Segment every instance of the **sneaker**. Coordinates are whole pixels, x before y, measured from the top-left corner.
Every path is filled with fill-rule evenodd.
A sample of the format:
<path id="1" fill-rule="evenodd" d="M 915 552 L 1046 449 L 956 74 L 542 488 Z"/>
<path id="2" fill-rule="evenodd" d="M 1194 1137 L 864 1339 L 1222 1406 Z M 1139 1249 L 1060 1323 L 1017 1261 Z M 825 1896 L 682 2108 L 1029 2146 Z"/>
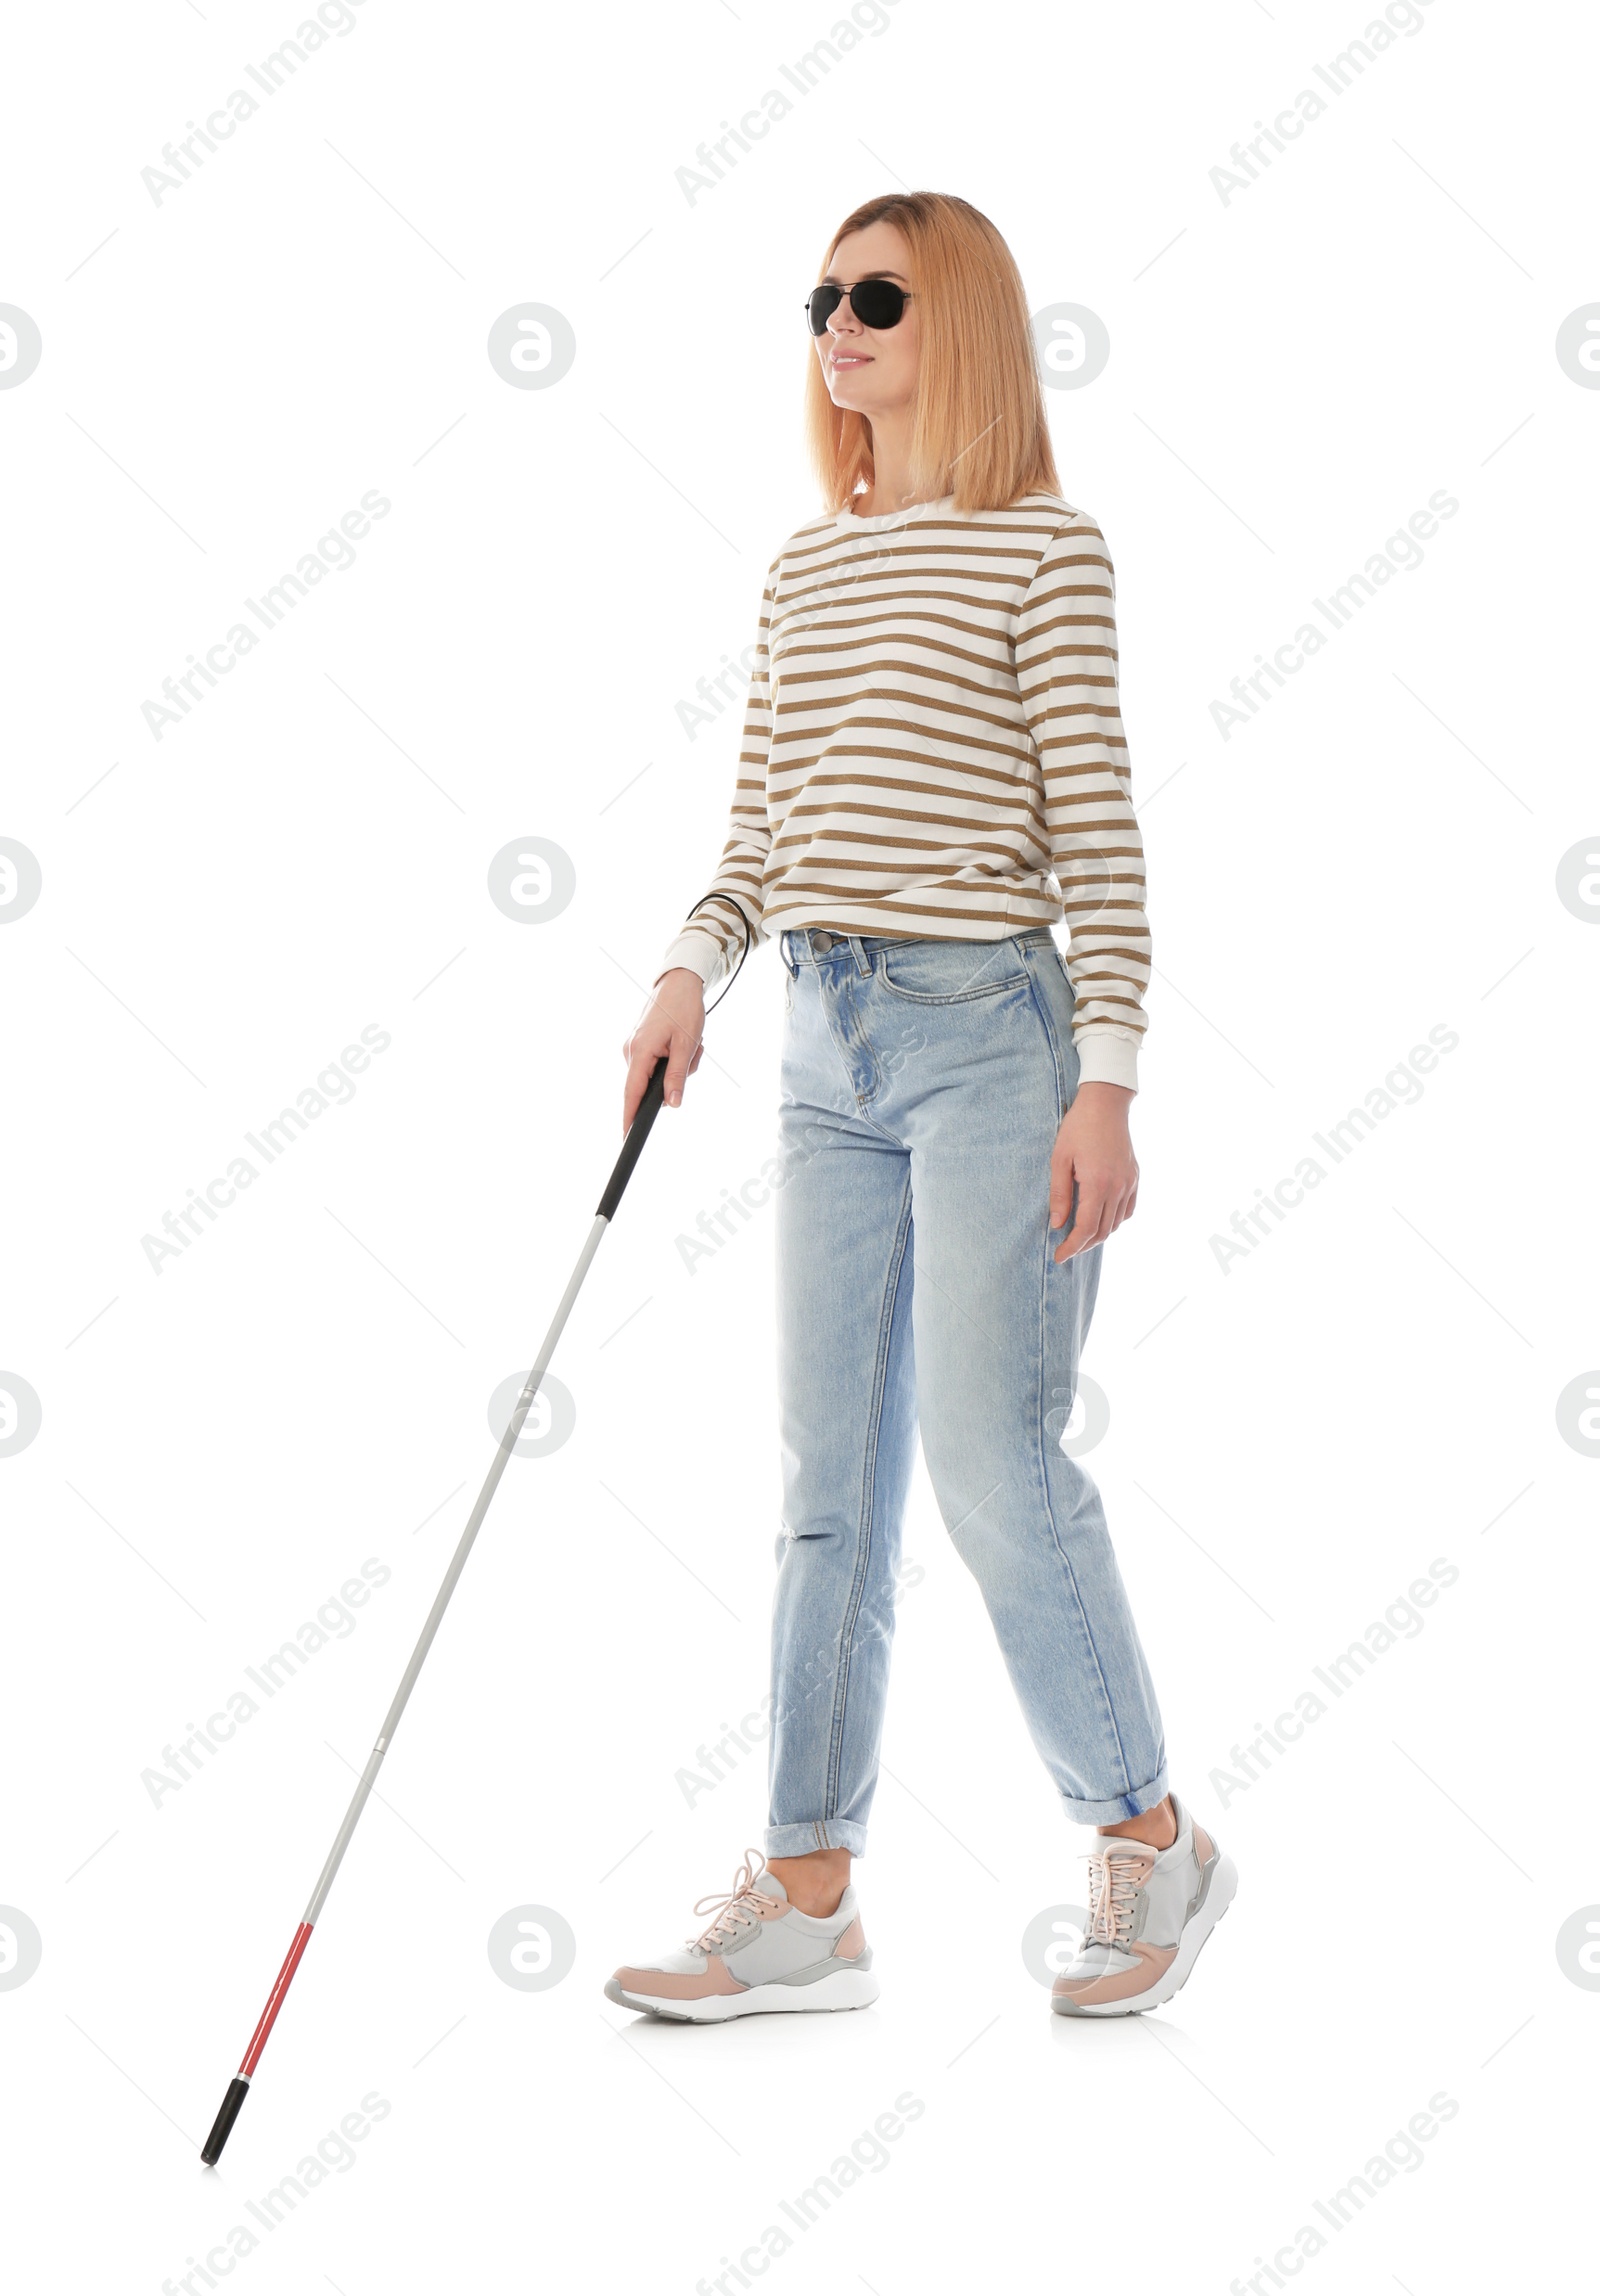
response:
<path id="1" fill-rule="evenodd" d="M 714 1905 L 715 1917 L 701 1933 L 656 1958 L 622 1966 L 604 1985 L 605 1996 L 627 2008 L 681 2021 L 720 2022 L 757 2011 L 845 2010 L 867 2006 L 879 1995 L 852 1885 L 846 1887 L 837 1910 L 824 1917 L 810 1917 L 791 1905 L 783 1885 L 753 1850 L 748 1850 L 730 1893 L 696 1903 L 697 1916 Z"/>
<path id="2" fill-rule="evenodd" d="M 1052 2011 L 1069 2016 L 1111 2016 L 1146 2010 L 1169 2000 L 1187 1979 L 1201 1947 L 1232 1901 L 1237 1885 L 1236 1867 L 1173 1794 L 1171 1798 L 1178 1828 L 1174 1843 L 1163 1852 L 1129 1837 L 1099 1833 L 1088 1856 L 1090 1915 L 1081 1950 L 1052 1986 Z"/>

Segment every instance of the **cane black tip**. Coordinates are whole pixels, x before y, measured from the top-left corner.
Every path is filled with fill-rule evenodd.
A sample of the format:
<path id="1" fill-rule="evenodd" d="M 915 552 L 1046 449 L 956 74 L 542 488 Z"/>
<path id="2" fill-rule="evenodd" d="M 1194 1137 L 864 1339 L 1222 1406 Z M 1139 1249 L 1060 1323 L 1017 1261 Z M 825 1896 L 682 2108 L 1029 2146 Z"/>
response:
<path id="1" fill-rule="evenodd" d="M 223 2150 L 248 2091 L 249 2085 L 248 2079 L 237 2075 L 231 2082 L 201 2154 L 202 2162 L 207 2166 L 215 2165 Z"/>

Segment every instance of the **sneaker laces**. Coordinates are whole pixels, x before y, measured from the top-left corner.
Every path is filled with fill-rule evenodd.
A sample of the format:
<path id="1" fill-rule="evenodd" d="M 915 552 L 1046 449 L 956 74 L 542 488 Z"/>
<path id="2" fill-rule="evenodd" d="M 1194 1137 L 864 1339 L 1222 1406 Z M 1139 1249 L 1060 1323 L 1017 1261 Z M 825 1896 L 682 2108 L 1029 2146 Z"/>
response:
<path id="1" fill-rule="evenodd" d="M 1141 1856 L 1104 1849 L 1088 1853 L 1090 1917 L 1084 1933 L 1084 1944 L 1098 1943 L 1127 1950 L 1131 1942 L 1131 1927 L 1136 1895 L 1150 1871 L 1150 1864 Z"/>
<path id="2" fill-rule="evenodd" d="M 747 1849 L 743 1863 L 736 1873 L 732 1890 L 720 1896 L 713 1893 L 697 1901 L 693 1909 L 697 1916 L 715 1908 L 715 1917 L 702 1932 L 686 1941 L 692 1950 L 704 1953 L 717 1950 L 748 1922 L 777 1911 L 785 1901 L 754 1887 L 755 1877 L 764 1864 L 755 1850 Z"/>

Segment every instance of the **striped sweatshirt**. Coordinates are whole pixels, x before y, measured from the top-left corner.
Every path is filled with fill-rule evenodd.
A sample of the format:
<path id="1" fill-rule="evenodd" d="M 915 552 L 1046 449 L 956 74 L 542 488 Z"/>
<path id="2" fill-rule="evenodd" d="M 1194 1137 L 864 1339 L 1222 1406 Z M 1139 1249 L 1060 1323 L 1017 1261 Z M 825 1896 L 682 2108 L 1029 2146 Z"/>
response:
<path id="1" fill-rule="evenodd" d="M 752 945 L 805 926 L 986 941 L 1065 919 L 1080 1078 L 1136 1087 L 1150 953 L 1143 854 L 1119 709 L 1113 567 L 1098 523 L 1055 493 L 1034 491 L 1005 508 L 957 515 L 953 496 L 868 518 L 846 508 L 817 516 L 788 537 L 767 571 L 726 843 L 710 888 L 667 949 L 662 970 L 688 966 L 710 991 L 738 962 L 748 921 Z"/>

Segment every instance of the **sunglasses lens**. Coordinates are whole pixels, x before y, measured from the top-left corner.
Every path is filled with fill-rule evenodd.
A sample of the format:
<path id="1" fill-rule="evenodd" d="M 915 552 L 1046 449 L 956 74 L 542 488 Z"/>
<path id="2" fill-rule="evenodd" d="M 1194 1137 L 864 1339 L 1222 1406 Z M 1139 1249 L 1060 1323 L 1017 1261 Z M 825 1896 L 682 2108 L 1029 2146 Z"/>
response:
<path id="1" fill-rule="evenodd" d="M 903 290 L 892 281 L 881 279 L 868 279 L 858 283 L 851 291 L 851 304 L 863 326 L 879 330 L 895 326 L 902 316 L 905 298 Z"/>
<path id="2" fill-rule="evenodd" d="M 832 285 L 819 285 L 813 289 L 807 299 L 807 312 L 811 332 L 818 337 L 822 334 L 842 299 L 842 289 Z"/>
<path id="3" fill-rule="evenodd" d="M 859 282 L 850 290 L 851 309 L 862 325 L 877 331 L 893 327 L 902 319 L 906 298 L 905 291 L 893 282 L 885 279 L 867 279 Z M 821 336 L 843 299 L 844 291 L 835 284 L 816 286 L 808 296 L 806 306 L 811 333 Z"/>

